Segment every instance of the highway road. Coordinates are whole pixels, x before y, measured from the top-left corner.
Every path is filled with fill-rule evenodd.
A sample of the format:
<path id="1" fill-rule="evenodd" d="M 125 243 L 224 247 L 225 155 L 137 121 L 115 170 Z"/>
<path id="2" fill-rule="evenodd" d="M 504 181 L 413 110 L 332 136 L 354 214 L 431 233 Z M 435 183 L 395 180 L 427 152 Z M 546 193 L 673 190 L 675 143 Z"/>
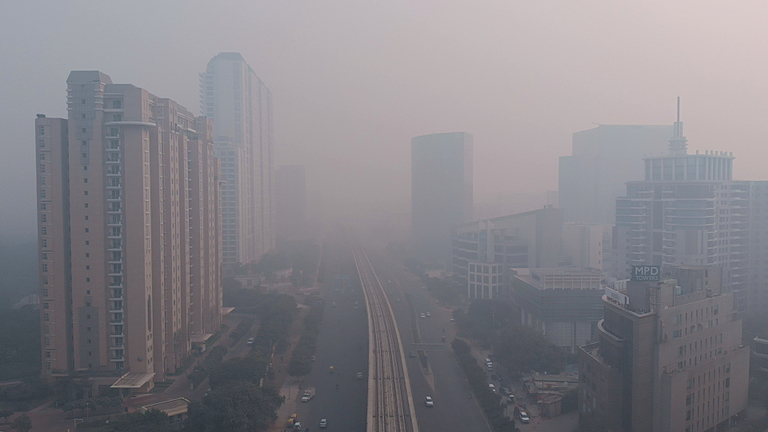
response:
<path id="1" fill-rule="evenodd" d="M 327 281 L 320 291 L 325 302 L 324 311 L 313 370 L 302 382 L 302 390 L 313 386 L 316 390 L 316 395 L 309 403 L 300 403 L 297 410 L 298 418 L 302 423 L 302 430 L 308 428 L 312 431 L 320 431 L 319 425 L 320 419 L 326 418 L 328 422 L 327 432 L 364 432 L 366 427 L 367 394 L 368 338 L 367 317 L 363 294 L 358 285 L 354 288 L 344 288 L 334 285 L 332 281 Z M 344 248 L 339 245 L 332 245 L 333 250 L 329 255 L 334 262 L 328 264 L 331 269 L 331 279 L 339 273 L 344 266 L 340 262 L 348 259 L 351 264 L 351 253 L 348 247 Z M 363 379 L 356 379 L 357 372 L 363 372 Z M 330 374 L 328 370 L 330 366 L 334 366 L 334 373 Z M 357 277 L 354 273 L 349 277 Z"/>
<path id="2" fill-rule="evenodd" d="M 482 410 L 476 401 L 463 372 L 453 354 L 450 345 L 455 333 L 454 324 L 450 322 L 452 311 L 438 305 L 423 287 L 421 281 L 400 263 L 378 254 L 369 254 L 385 287 L 394 311 L 403 342 L 404 348 L 407 352 L 425 349 L 429 366 L 428 371 L 421 367 L 419 359 L 408 357 L 408 367 L 420 432 L 463 431 L 491 432 L 491 429 Z M 422 344 L 415 344 L 412 324 L 415 323 Z M 430 394 L 434 399 L 434 407 L 427 407 L 423 399 Z M 430 312 L 431 317 L 419 318 L 422 313 Z M 446 335 L 446 343 L 441 341 L 443 335 Z"/>

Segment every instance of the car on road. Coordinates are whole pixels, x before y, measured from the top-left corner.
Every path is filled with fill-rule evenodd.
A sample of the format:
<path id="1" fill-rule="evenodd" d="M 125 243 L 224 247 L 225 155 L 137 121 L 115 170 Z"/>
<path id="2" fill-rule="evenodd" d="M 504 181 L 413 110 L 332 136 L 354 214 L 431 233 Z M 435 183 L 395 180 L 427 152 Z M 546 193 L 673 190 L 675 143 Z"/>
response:
<path id="1" fill-rule="evenodd" d="M 450 321 L 451 322 L 456 322 L 456 319 L 455 318 L 451 318 Z"/>
<path id="2" fill-rule="evenodd" d="M 336 302 L 333 302 L 332 305 L 334 307 L 338 306 L 337 305 Z"/>
<path id="3" fill-rule="evenodd" d="M 528 424 L 530 420 L 528 415 L 526 411 L 522 410 L 520 410 L 518 416 L 521 422 L 521 423 Z"/>
<path id="4" fill-rule="evenodd" d="M 420 318 L 423 319 L 426 317 L 425 313 L 421 313 Z"/>
<path id="5" fill-rule="evenodd" d="M 487 371 L 493 371 L 493 364 L 492 362 L 488 362 L 487 361 L 486 366 Z"/>
<path id="6" fill-rule="evenodd" d="M 431 312 L 426 312 L 426 317 L 431 317 Z"/>
<path id="7" fill-rule="evenodd" d="M 311 361 L 314 362 L 316 361 L 316 356 L 314 355 L 312 356 L 311 357 Z"/>
<path id="8" fill-rule="evenodd" d="M 415 358 L 416 356 L 416 355 L 415 351 L 410 351 L 409 353 L 409 357 L 411 358 Z"/>
<path id="9" fill-rule="evenodd" d="M 300 422 L 295 422 L 293 426 L 294 430 L 297 431 L 301 431 L 302 425 L 302 423 Z"/>
<path id="10" fill-rule="evenodd" d="M 363 374 L 362 372 L 358 372 L 356 377 L 358 378 L 356 379 L 361 379 L 363 378 Z"/>
<path id="11" fill-rule="evenodd" d="M 428 407 L 432 407 L 434 406 L 434 402 L 431 396 L 426 396 L 425 399 L 425 405 Z"/>
<path id="12" fill-rule="evenodd" d="M 490 383 L 492 384 L 488 384 L 488 388 L 490 389 L 492 393 L 496 393 L 496 389 L 494 384 Z"/>
<path id="13" fill-rule="evenodd" d="M 483 360 L 487 363 L 491 363 L 493 361 L 489 358 L 486 358 Z"/>
<path id="14" fill-rule="evenodd" d="M 320 420 L 319 425 L 320 428 L 326 428 L 327 426 L 327 419 L 324 418 Z"/>
<path id="15" fill-rule="evenodd" d="M 514 404 L 515 402 L 515 395 L 513 394 L 507 396 L 507 402 L 511 404 Z"/>
<path id="16" fill-rule="evenodd" d="M 253 344 L 255 340 L 253 337 L 252 337 L 247 340 L 247 345 L 253 345 Z"/>

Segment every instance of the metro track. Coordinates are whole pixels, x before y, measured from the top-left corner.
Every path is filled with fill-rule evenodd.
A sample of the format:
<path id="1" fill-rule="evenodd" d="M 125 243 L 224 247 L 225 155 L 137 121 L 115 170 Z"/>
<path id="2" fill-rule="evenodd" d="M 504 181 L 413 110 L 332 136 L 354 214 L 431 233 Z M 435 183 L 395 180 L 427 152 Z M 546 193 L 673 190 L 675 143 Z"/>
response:
<path id="1" fill-rule="evenodd" d="M 368 404 L 367 413 L 367 432 L 418 432 L 418 428 L 405 357 L 398 329 L 390 303 L 367 255 L 361 246 L 353 241 L 352 248 L 353 255 L 365 297 L 368 316 L 369 338 Z"/>

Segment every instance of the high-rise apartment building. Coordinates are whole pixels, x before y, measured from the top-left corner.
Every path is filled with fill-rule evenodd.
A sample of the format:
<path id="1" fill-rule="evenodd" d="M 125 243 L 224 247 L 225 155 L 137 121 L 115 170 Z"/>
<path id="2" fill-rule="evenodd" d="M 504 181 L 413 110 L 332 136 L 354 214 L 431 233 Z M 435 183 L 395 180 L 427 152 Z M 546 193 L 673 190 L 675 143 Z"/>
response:
<path id="1" fill-rule="evenodd" d="M 412 243 L 414 251 L 419 258 L 441 264 L 449 262 L 451 255 L 451 230 L 453 226 L 472 220 L 473 202 L 473 135 L 462 132 L 419 136 L 412 139 L 412 197 L 411 217 Z"/>
<path id="2" fill-rule="evenodd" d="M 97 71 L 73 71 L 68 78 L 68 119 L 50 119 L 40 115 L 36 121 L 39 250 L 42 321 L 43 375 L 48 377 L 76 372 L 90 374 L 95 385 L 146 391 L 176 368 L 189 352 L 191 336 L 212 333 L 221 323 L 221 255 L 219 241 L 219 161 L 214 158 L 210 119 L 197 118 L 176 103 L 129 84 L 113 84 L 108 76 Z"/>
<path id="3" fill-rule="evenodd" d="M 613 237 L 613 273 L 620 279 L 627 279 L 632 265 L 660 265 L 665 267 L 681 265 L 720 266 L 723 270 L 723 287 L 726 292 L 734 292 L 741 312 L 747 309 L 748 268 L 753 260 L 750 256 L 750 225 L 757 227 L 765 220 L 750 212 L 750 197 L 765 201 L 765 195 L 757 193 L 758 183 L 733 181 L 733 153 L 708 151 L 704 153 L 687 154 L 687 141 L 683 135 L 683 123 L 677 120 L 667 156 L 645 158 L 645 180 L 628 182 L 626 196 L 616 199 L 616 225 Z M 765 264 L 752 262 L 754 292 L 765 292 L 762 268 Z M 763 249 L 753 244 L 752 253 L 760 254 Z M 764 234 L 756 239 L 765 239 Z"/>
<path id="4" fill-rule="evenodd" d="M 273 164 L 273 130 L 272 97 L 269 90 L 239 53 L 220 53 L 211 59 L 205 72 L 200 73 L 201 113 L 215 122 L 213 132 L 216 156 L 222 160 L 222 236 L 224 265 L 230 269 L 238 263 L 251 263 L 275 246 Z"/>
<path id="5" fill-rule="evenodd" d="M 671 267 L 659 282 L 627 282 L 626 294 L 608 290 L 604 298 L 604 318 L 597 324 L 598 342 L 579 348 L 580 387 L 578 393 L 580 414 L 584 423 L 600 422 L 606 430 L 634 432 L 694 432 L 724 430 L 746 410 L 749 378 L 749 347 L 742 345 L 742 325 L 734 307 L 733 294 L 721 292 L 721 276 L 719 267 Z"/>
<path id="6" fill-rule="evenodd" d="M 275 193 L 276 235 L 278 242 L 299 238 L 306 235 L 306 184 L 305 167 L 301 165 L 282 165 L 275 171 Z"/>
<path id="7" fill-rule="evenodd" d="M 565 209 L 565 221 L 592 224 L 613 224 L 615 219 L 615 199 L 624 193 L 624 184 L 629 181 L 641 180 L 643 176 L 641 161 L 643 157 L 663 153 L 673 132 L 673 127 L 669 125 L 600 125 L 596 128 L 573 133 L 572 155 L 561 157 L 559 161 L 559 206 Z"/>

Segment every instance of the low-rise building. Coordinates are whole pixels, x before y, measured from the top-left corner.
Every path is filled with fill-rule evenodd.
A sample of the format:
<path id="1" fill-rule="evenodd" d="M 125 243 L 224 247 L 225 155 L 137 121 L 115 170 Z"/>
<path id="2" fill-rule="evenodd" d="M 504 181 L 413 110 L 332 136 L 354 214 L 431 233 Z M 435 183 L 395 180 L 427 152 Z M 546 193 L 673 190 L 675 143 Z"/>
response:
<path id="1" fill-rule="evenodd" d="M 542 333 L 553 343 L 571 353 L 576 352 L 577 348 L 593 340 L 597 323 L 602 317 L 602 297 L 604 290 L 601 281 L 601 272 L 595 269 L 548 268 L 546 269 L 515 269 L 510 271 L 514 303 L 520 309 L 520 321 L 523 325 L 532 326 Z"/>

